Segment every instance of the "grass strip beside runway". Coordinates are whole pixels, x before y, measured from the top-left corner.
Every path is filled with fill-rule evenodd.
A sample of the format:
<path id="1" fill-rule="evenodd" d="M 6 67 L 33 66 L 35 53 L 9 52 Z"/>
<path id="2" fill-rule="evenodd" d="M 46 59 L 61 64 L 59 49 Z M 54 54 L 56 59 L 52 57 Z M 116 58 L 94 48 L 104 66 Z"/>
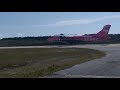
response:
<path id="1" fill-rule="evenodd" d="M 77 64 L 78 64 L 91 60 L 105 56 L 105 53 L 102 52 L 97 50 L 81 48 L 15 48 L 17 49 L 13 48 L 15 49 L 0 49 L 0 77 L 21 77 L 19 78 L 26 77 L 35 77 L 44 76 L 50 74 L 51 74 L 56 71 L 68 68 L 73 66 Z"/>

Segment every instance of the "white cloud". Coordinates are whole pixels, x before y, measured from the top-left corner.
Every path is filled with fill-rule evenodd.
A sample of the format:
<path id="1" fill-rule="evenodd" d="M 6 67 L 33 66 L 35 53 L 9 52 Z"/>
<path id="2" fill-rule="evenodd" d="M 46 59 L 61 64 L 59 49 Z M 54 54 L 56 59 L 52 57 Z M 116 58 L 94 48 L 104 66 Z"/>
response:
<path id="1" fill-rule="evenodd" d="M 17 35 L 21 37 L 23 35 L 21 33 L 17 33 L 19 34 Z"/>
<path id="2" fill-rule="evenodd" d="M 34 27 L 59 27 L 64 26 L 75 25 L 80 24 L 78 25 L 85 24 L 90 24 L 102 21 L 108 19 L 120 18 L 120 15 L 115 15 L 111 16 L 105 16 L 97 18 L 91 18 L 85 19 L 71 20 L 65 20 L 56 22 L 52 24 L 38 25 L 32 25 L 33 28 Z M 19 26 L 0 26 L 0 28 L 27 28 L 31 27 L 31 25 L 26 26 L 26 25 L 21 26 L 17 25 Z M 22 36 L 22 34 L 20 33 L 18 33 L 18 36 Z"/>
<path id="3" fill-rule="evenodd" d="M 59 21 L 53 24 L 39 25 L 32 25 L 32 27 L 41 27 L 54 26 L 52 27 L 57 26 L 64 26 L 71 25 L 84 24 L 89 24 L 101 21 L 108 19 L 120 18 L 120 16 L 116 15 L 112 16 L 105 16 L 97 18 L 91 19 L 85 19 L 73 20 Z"/>

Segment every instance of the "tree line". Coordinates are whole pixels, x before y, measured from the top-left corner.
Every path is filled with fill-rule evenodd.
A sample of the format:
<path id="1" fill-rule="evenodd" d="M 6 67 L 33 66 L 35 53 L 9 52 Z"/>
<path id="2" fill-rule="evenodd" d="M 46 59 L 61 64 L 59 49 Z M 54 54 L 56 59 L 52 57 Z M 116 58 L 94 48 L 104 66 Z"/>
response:
<path id="1" fill-rule="evenodd" d="M 27 36 L 29 37 L 16 37 L 6 38 L 2 38 L 0 41 L 0 47 L 9 46 L 33 46 L 48 45 L 68 45 L 83 44 L 109 44 L 116 43 L 120 43 L 120 34 L 109 34 L 108 36 L 112 38 L 104 42 L 95 42 L 97 43 L 93 42 L 76 41 L 72 40 L 74 41 L 63 41 L 49 42 L 46 40 L 50 37 L 52 36 L 45 36 L 31 37 Z"/>

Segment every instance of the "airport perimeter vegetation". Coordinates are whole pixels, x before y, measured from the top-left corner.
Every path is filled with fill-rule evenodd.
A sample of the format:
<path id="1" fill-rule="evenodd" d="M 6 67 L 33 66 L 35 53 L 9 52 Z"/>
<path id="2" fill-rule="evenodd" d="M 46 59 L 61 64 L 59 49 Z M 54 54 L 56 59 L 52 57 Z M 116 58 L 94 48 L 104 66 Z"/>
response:
<path id="1" fill-rule="evenodd" d="M 120 34 L 109 34 L 109 37 L 111 37 L 111 39 L 103 42 L 91 42 L 77 41 L 71 41 L 65 42 L 67 41 L 62 41 L 48 42 L 47 39 L 51 36 L 44 36 L 32 37 L 28 36 L 30 37 L 16 37 L 6 38 L 2 38 L 0 41 L 0 47 L 16 46 L 41 46 L 45 45 L 43 46 L 48 45 L 69 45 L 84 44 L 112 44 L 116 43 L 114 44 L 120 43 Z"/>

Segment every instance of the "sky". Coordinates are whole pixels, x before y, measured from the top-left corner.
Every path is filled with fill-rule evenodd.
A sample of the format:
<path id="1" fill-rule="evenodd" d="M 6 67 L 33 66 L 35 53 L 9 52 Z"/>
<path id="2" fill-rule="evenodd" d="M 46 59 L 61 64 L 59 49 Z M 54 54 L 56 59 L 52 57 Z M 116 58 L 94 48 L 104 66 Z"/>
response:
<path id="1" fill-rule="evenodd" d="M 0 38 L 14 37 L 18 37 L 35 36 L 57 35 L 62 33 L 63 34 L 70 35 L 75 34 L 79 35 L 88 34 L 94 34 L 98 32 L 102 29 L 104 25 L 110 24 L 111 26 L 109 33 L 110 34 L 120 34 L 120 12 L 0 12 Z"/>

